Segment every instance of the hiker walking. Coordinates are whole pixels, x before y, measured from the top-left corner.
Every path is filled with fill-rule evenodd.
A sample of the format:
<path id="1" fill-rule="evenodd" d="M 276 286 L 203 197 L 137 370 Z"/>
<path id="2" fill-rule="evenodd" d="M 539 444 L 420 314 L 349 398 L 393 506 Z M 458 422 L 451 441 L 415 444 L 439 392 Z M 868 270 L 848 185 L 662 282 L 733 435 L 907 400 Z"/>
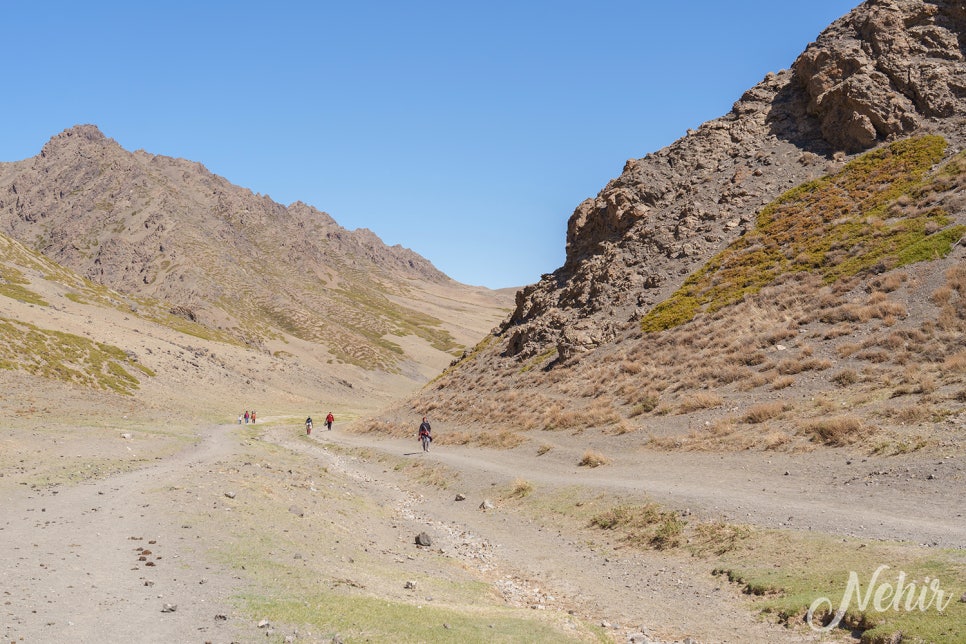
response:
<path id="1" fill-rule="evenodd" d="M 249 422 L 250 417 L 249 412 L 247 409 L 244 414 L 244 418 L 245 424 L 248 424 Z"/>
<path id="2" fill-rule="evenodd" d="M 419 427 L 418 440 L 422 443 L 423 451 L 428 453 L 430 443 L 432 442 L 431 427 L 426 417 L 422 417 L 422 422 Z"/>
<path id="3" fill-rule="evenodd" d="M 334 417 L 333 415 L 330 411 L 325 418 L 325 423 L 327 427 L 328 430 L 331 431 L 333 422 L 334 422 Z"/>
<path id="4" fill-rule="evenodd" d="M 311 417 L 307 417 L 306 421 L 305 422 L 306 430 L 306 434 L 310 436 L 313 425 L 313 422 Z"/>

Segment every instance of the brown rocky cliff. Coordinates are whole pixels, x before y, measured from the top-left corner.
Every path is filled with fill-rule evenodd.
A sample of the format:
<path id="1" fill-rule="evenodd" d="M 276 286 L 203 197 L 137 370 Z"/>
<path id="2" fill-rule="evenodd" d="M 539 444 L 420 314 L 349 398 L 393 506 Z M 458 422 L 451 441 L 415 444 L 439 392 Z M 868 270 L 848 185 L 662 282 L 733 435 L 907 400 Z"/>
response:
<path id="1" fill-rule="evenodd" d="M 833 147 L 850 152 L 862 151 L 885 139 L 912 133 L 930 119 L 941 119 L 963 114 L 966 74 L 963 64 L 965 45 L 961 40 L 966 32 L 966 5 L 962 2 L 924 2 L 920 0 L 882 0 L 868 3 L 832 25 L 794 63 L 795 78 L 805 89 L 809 101 L 808 112 L 819 120 L 823 136 Z"/>
<path id="2" fill-rule="evenodd" d="M 704 124 L 663 150 L 626 163 L 623 172 L 596 196 L 579 204 L 568 223 L 566 261 L 561 268 L 518 293 L 515 311 L 501 329 L 506 354 L 530 358 L 555 347 L 563 359 L 613 339 L 656 303 L 664 299 L 712 255 L 740 236 L 762 207 L 791 187 L 837 167 L 851 154 L 891 139 L 925 129 L 943 134 L 957 149 L 966 138 L 966 68 L 963 61 L 964 10 L 962 1 L 882 0 L 864 3 L 828 28 L 789 69 L 770 75 L 743 95 L 729 114 Z"/>

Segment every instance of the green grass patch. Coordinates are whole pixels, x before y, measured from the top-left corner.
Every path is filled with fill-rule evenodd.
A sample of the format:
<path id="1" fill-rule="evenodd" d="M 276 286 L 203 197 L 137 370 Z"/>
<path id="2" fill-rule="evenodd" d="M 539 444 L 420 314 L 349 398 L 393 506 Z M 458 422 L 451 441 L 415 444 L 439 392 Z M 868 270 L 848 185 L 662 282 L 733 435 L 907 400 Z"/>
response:
<path id="1" fill-rule="evenodd" d="M 0 296 L 2 296 L 32 304 L 43 306 L 48 306 L 48 303 L 38 294 L 25 287 L 30 283 L 21 271 L 15 267 L 5 263 L 0 263 Z"/>
<path id="2" fill-rule="evenodd" d="M 621 541 L 630 545 L 640 547 L 645 546 L 660 550 L 666 550 L 681 545 L 686 524 L 676 512 L 666 510 L 656 503 L 649 503 L 641 506 L 619 505 L 593 516 L 589 522 L 592 527 L 608 530 L 618 531 L 622 534 Z"/>
<path id="3" fill-rule="evenodd" d="M 28 289 L 21 284 L 0 281 L 0 296 L 3 296 L 30 304 L 45 306 L 50 305 L 40 295 Z"/>
<path id="4" fill-rule="evenodd" d="M 903 543 L 842 538 L 824 534 L 760 529 L 718 521 L 687 522 L 658 504 L 622 504 L 602 509 L 600 499 L 561 512 L 570 517 L 586 516 L 587 508 L 593 508 L 587 526 L 615 533 L 620 544 L 637 548 L 664 550 L 706 559 L 709 571 L 739 585 L 761 615 L 790 627 L 809 629 L 807 618 L 810 607 L 816 608 L 813 622 L 818 629 L 828 624 L 845 600 L 849 604 L 836 628 L 861 633 L 863 644 L 897 641 L 897 634 L 902 632 L 902 642 L 966 642 L 966 603 L 958 601 L 966 589 L 966 551 L 930 549 Z"/>
<path id="5" fill-rule="evenodd" d="M 140 381 L 128 370 L 133 368 L 146 375 L 151 375 L 151 371 L 140 364 L 120 348 L 68 333 L 40 328 L 34 325 L 0 317 L 0 368 L 22 370 L 32 374 L 51 379 L 74 383 L 87 387 L 129 395 L 139 388 Z"/>
<path id="6" fill-rule="evenodd" d="M 732 304 L 774 282 L 779 276 L 806 271 L 820 275 L 827 284 L 871 270 L 890 269 L 917 262 L 943 258 L 966 232 L 966 226 L 956 225 L 942 208 L 926 207 L 934 193 L 948 188 L 950 176 L 959 177 L 966 171 L 961 153 L 931 174 L 930 169 L 941 161 L 947 143 L 939 136 L 927 136 L 900 141 L 856 158 L 837 173 L 806 183 L 789 191 L 761 210 L 754 230 L 740 238 L 689 277 L 672 296 L 652 309 L 641 321 L 643 332 L 657 332 L 682 325 L 702 313 L 711 313 Z"/>
<path id="7" fill-rule="evenodd" d="M 237 496 L 230 501 L 232 511 L 220 516 L 216 527 L 210 520 L 211 506 L 207 497 L 184 512 L 193 525 L 204 525 L 216 558 L 245 578 L 244 590 L 233 598 L 253 620 L 269 619 L 279 641 L 297 628 L 300 640 L 327 641 L 337 635 L 344 642 L 446 642 L 587 641 L 600 632 L 559 611 L 538 611 L 509 607 L 489 583 L 468 572 L 464 566 L 430 549 L 412 551 L 421 561 L 411 566 L 400 561 L 403 555 L 393 534 L 378 536 L 378 525 L 395 527 L 397 520 L 392 509 L 352 492 L 352 481 L 318 467 L 318 463 L 279 446 L 252 440 L 238 458 L 261 466 L 224 467 L 219 473 L 220 481 L 207 481 L 199 493 L 196 481 L 185 481 L 189 496 L 221 495 L 224 489 L 236 490 Z M 305 509 L 305 516 L 297 516 L 287 509 L 294 503 Z M 415 581 L 415 589 L 405 589 L 406 581 Z"/>
<path id="8" fill-rule="evenodd" d="M 966 552 L 921 548 L 899 543 L 836 538 L 831 536 L 781 531 L 756 531 L 752 537 L 741 542 L 737 548 L 721 556 L 715 572 L 742 586 L 743 592 L 754 597 L 753 603 L 762 614 L 790 626 L 805 626 L 808 609 L 816 603 L 815 625 L 820 627 L 842 604 L 845 597 L 851 600 L 840 624 L 841 629 L 861 631 L 863 643 L 890 641 L 899 632 L 903 642 L 966 642 L 966 604 L 958 601 L 966 588 Z M 944 592 L 945 610 L 937 610 L 932 584 Z M 934 601 L 923 610 L 918 609 L 919 593 Z M 847 593 L 852 575 L 858 592 Z M 900 589 L 898 609 L 893 605 L 896 589 Z M 880 596 L 880 612 L 873 601 L 878 592 Z M 870 596 L 863 611 L 859 603 Z M 909 594 L 915 596 L 907 606 Z M 826 597 L 830 602 L 815 602 Z"/>
<path id="9" fill-rule="evenodd" d="M 302 631 L 307 627 L 317 631 L 324 639 L 337 635 L 345 642 L 364 641 L 405 642 L 538 642 L 587 641 L 587 631 L 582 637 L 547 619 L 537 619 L 532 611 L 524 609 L 445 606 L 423 601 L 411 603 L 384 599 L 353 593 L 311 591 L 297 596 L 273 599 L 254 596 L 242 597 L 247 609 L 254 615 L 264 615 L 274 622 L 299 624 Z"/>

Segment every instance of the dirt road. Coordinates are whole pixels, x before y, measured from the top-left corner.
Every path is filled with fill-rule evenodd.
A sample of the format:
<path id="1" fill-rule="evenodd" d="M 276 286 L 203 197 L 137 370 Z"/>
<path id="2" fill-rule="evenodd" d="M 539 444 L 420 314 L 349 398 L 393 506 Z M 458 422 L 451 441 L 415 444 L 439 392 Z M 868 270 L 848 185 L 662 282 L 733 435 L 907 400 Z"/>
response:
<path id="1" fill-rule="evenodd" d="M 856 459 L 829 453 L 797 455 L 624 453 L 597 470 L 577 466 L 581 445 L 562 442 L 540 458 L 525 448 L 501 451 L 436 445 L 428 455 L 418 451 L 416 442 L 333 430 L 304 437 L 296 426 L 271 426 L 257 440 L 296 455 L 308 468 L 325 469 L 355 495 L 376 499 L 390 517 L 366 520 L 365 539 L 371 548 L 398 548 L 400 529 L 429 531 L 447 563 L 433 575 L 469 575 L 491 586 L 508 605 L 555 612 L 605 626 L 604 632 L 619 642 L 643 632 L 653 641 L 743 642 L 812 640 L 813 633 L 789 631 L 757 620 L 737 590 L 687 559 L 651 551 L 615 550 L 517 508 L 500 493 L 521 478 L 538 489 L 652 499 L 695 515 L 760 525 L 958 547 L 966 546 L 965 500 L 958 494 L 965 474 L 961 460 Z M 3 483 L 0 528 L 0 635 L 5 641 L 266 642 L 266 630 L 238 606 L 237 595 L 244 582 L 236 570 L 212 560 L 212 526 L 193 525 L 182 511 L 183 501 L 211 506 L 216 493 L 200 484 L 204 477 L 237 461 L 246 443 L 234 425 L 203 428 L 198 444 L 140 469 L 94 482 L 46 488 Z M 427 485 L 407 474 L 407 463 L 441 467 L 451 484 Z M 302 633 L 303 641 L 328 641 Z M 486 500 L 495 507 L 480 510 Z"/>
<path id="2" fill-rule="evenodd" d="M 236 444 L 224 428 L 208 427 L 198 445 L 148 467 L 95 482 L 49 488 L 21 485 L 3 490 L 0 530 L 0 583 L 2 625 L 0 635 L 6 641 L 49 642 L 151 642 L 232 641 L 247 631 L 236 627 L 249 620 L 228 619 L 235 615 L 229 599 L 233 578 L 212 568 L 196 545 L 194 530 L 182 521 L 170 501 L 171 483 L 228 455 Z"/>

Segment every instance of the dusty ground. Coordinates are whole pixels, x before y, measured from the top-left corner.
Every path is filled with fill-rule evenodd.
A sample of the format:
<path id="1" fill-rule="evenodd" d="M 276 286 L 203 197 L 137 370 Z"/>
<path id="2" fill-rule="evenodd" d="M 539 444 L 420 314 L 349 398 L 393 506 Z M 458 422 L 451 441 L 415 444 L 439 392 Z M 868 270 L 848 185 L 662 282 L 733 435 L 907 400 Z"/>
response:
<path id="1" fill-rule="evenodd" d="M 440 445 L 423 455 L 416 442 L 348 432 L 344 425 L 306 437 L 294 418 L 268 418 L 255 429 L 233 423 L 199 427 L 158 426 L 149 419 L 131 418 L 122 423 L 64 429 L 16 422 L 3 436 L 0 487 L 0 638 L 4 641 L 98 641 L 182 642 L 384 640 L 397 638 L 367 630 L 363 619 L 340 617 L 348 608 L 333 609 L 333 597 L 379 597 L 398 606 L 436 606 L 409 641 L 521 641 L 520 624 L 533 623 L 535 639 L 626 640 L 643 631 L 654 641 L 743 642 L 818 640 L 810 631 L 791 631 L 760 620 L 736 588 L 708 574 L 706 562 L 681 555 L 621 548 L 583 523 L 520 503 L 511 493 L 515 480 L 526 479 L 537 497 L 649 498 L 694 515 L 768 526 L 966 548 L 966 503 L 960 494 L 966 472 L 962 458 L 864 458 L 830 450 L 798 455 L 655 453 L 625 445 L 605 468 L 576 467 L 586 439 L 560 437 L 550 452 L 536 458 L 533 444 L 502 451 Z M 431 548 L 416 548 L 413 537 L 423 530 L 434 540 Z M 296 617 L 259 624 L 271 612 Z"/>

